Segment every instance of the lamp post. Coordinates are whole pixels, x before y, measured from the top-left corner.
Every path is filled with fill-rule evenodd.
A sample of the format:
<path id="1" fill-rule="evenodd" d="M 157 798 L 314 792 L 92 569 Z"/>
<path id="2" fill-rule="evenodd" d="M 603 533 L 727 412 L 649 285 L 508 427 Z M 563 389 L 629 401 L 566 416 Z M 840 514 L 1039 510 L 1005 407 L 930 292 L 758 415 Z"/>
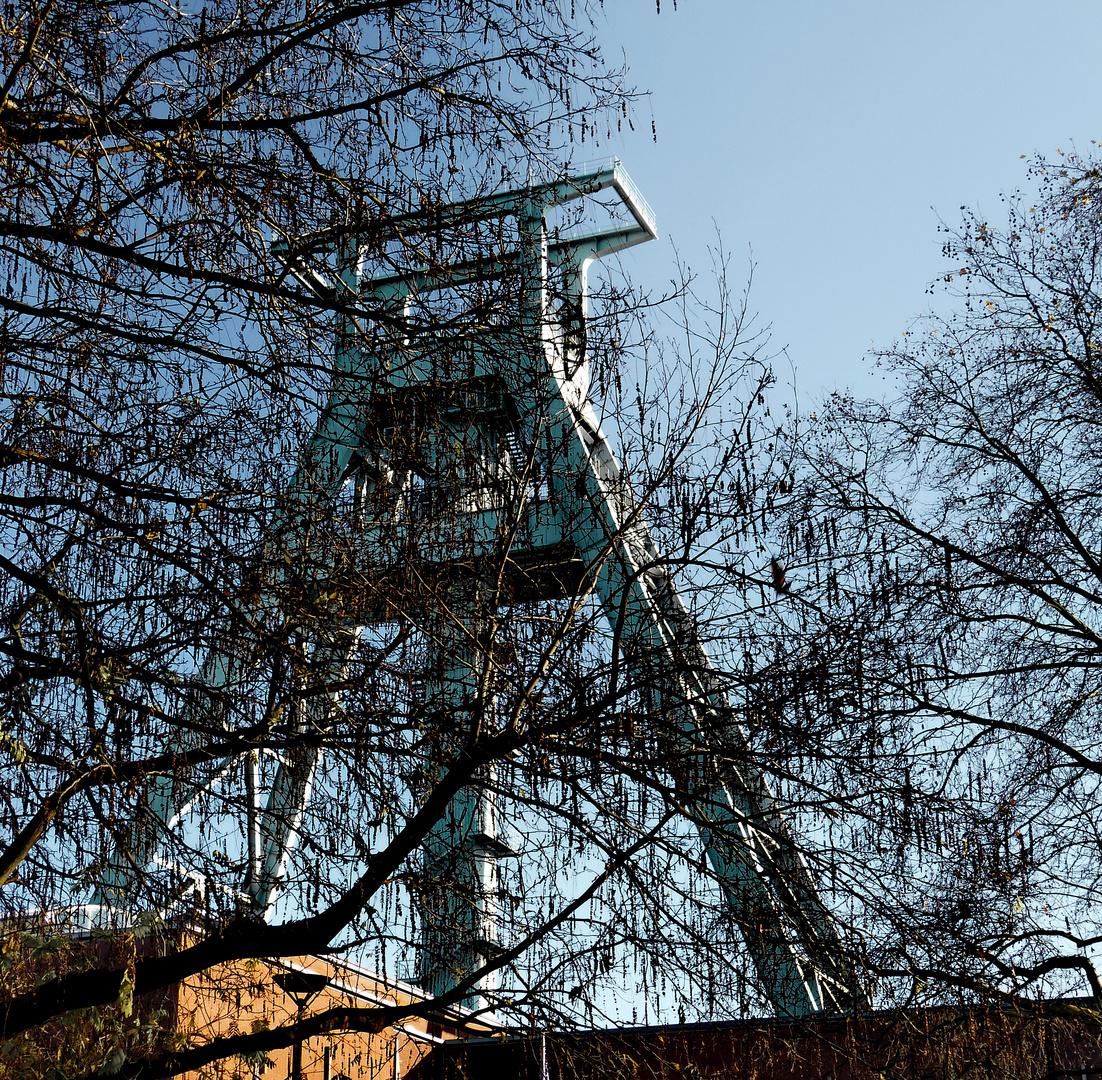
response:
<path id="1" fill-rule="evenodd" d="M 302 1019 L 306 1009 L 329 983 L 328 977 L 320 974 L 291 969 L 274 974 L 273 980 L 297 1004 L 296 1025 Z M 291 1080 L 302 1080 L 302 1037 L 297 1031 L 292 1053 Z"/>

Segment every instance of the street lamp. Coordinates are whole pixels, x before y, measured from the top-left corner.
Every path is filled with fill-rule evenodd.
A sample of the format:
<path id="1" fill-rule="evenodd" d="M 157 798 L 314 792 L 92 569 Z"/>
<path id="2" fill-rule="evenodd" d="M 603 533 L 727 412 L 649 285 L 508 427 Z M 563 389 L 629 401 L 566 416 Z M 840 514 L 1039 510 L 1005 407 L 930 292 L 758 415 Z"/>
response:
<path id="1" fill-rule="evenodd" d="M 286 971 L 277 972 L 273 977 L 273 981 L 285 991 L 297 1005 L 296 1026 L 303 1016 L 306 1009 L 329 984 L 328 976 L 317 973 L 290 969 Z M 302 1036 L 297 1030 L 293 1048 L 291 1080 L 302 1080 Z"/>

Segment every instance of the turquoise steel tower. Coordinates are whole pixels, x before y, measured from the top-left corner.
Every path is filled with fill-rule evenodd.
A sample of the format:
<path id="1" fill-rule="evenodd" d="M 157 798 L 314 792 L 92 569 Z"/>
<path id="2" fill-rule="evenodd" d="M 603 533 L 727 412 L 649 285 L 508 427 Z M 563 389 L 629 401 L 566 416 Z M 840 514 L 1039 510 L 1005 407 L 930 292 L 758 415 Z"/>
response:
<path id="1" fill-rule="evenodd" d="M 619 162 L 613 159 L 556 181 L 391 219 L 338 254 L 339 275 L 326 279 L 297 262 L 291 266 L 308 286 L 352 309 L 339 335 L 335 386 L 272 534 L 291 565 L 312 567 L 318 581 L 340 574 L 328 553 L 313 549 L 303 523 L 349 488 L 371 577 L 353 616 L 316 632 L 314 664 L 338 681 L 361 627 L 409 617 L 428 644 L 421 711 L 432 723 L 429 775 L 444 768 L 494 707 L 492 626 L 506 603 L 595 595 L 603 606 L 626 663 L 645 666 L 663 693 L 672 757 L 683 762 L 677 783 L 775 1011 L 787 1017 L 848 1010 L 866 1002 L 835 926 L 748 745 L 668 568 L 604 433 L 591 394 L 587 341 L 587 272 L 593 261 L 656 237 L 655 217 Z M 516 856 L 500 829 L 490 765 L 479 783 L 464 788 L 427 836 L 422 854 L 420 982 L 437 994 L 461 986 L 500 949 L 496 907 L 498 861 Z M 285 759 L 263 800 L 254 764 L 244 763 L 249 798 L 247 894 L 258 911 L 268 910 L 289 856 L 318 765 L 318 751 L 300 750 Z M 213 687 L 224 683 L 255 651 L 246 641 L 209 658 L 204 675 Z M 103 903 L 122 903 L 133 878 L 135 858 L 111 863 L 99 891 Z M 153 792 L 150 815 L 164 825 L 180 812 L 179 785 L 166 778 Z M 570 223 L 569 208 L 586 198 L 613 208 L 602 224 Z M 362 255 L 369 247 L 390 253 L 392 273 L 368 275 Z M 330 702 L 322 694 L 300 720 L 321 725 Z M 481 1008 L 491 985 L 473 985 L 466 1003 Z"/>

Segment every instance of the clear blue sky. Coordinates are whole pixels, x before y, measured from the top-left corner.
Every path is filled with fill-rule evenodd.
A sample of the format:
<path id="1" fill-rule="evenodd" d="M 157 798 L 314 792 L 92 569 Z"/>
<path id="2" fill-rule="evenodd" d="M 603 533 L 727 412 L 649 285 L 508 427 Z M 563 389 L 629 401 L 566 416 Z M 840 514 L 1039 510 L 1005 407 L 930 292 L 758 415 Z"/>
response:
<path id="1" fill-rule="evenodd" d="M 956 222 L 964 203 L 998 220 L 1001 194 L 1026 184 L 1024 155 L 1090 148 L 1091 139 L 1102 141 L 1102 0 L 925 0 L 921 3 L 813 0 L 755 3 L 744 0 L 677 0 L 662 0 L 659 15 L 654 0 L 606 0 L 600 33 L 609 56 L 626 55 L 634 85 L 652 92 L 637 108 L 635 131 L 597 149 L 619 155 L 657 213 L 664 238 L 671 238 L 693 269 L 707 270 L 706 245 L 714 239 L 713 219 L 740 273 L 751 246 L 756 267 L 753 304 L 774 330 L 774 343 L 787 348 L 805 401 L 837 386 L 880 392 L 866 355 L 871 346 L 887 346 L 932 301 L 925 287 L 942 269 L 937 221 Z M 666 241 L 627 252 L 625 263 L 636 281 L 659 288 L 669 276 L 674 254 Z"/>

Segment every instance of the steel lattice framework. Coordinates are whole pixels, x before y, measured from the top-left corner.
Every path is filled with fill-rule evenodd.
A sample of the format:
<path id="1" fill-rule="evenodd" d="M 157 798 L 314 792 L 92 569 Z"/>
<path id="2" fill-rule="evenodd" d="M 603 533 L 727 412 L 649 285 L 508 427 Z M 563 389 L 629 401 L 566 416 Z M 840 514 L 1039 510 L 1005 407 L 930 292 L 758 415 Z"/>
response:
<path id="1" fill-rule="evenodd" d="M 430 714 L 462 714 L 478 694 L 480 636 L 502 594 L 535 600 L 593 593 L 599 598 L 627 659 L 660 671 L 684 773 L 678 778 L 693 820 L 775 1009 L 781 1016 L 844 1011 L 864 1000 L 833 923 L 739 727 L 731 706 L 599 422 L 590 393 L 586 347 L 587 271 L 593 261 L 656 237 L 654 214 L 615 159 L 554 183 L 532 186 L 387 223 L 386 236 L 406 265 L 385 276 L 366 277 L 357 247 L 337 253 L 341 272 L 330 281 L 296 263 L 294 269 L 311 288 L 359 305 L 374 325 L 351 317 L 339 337 L 335 385 L 273 531 L 290 562 L 307 552 L 301 522 L 353 483 L 373 549 L 405 553 L 377 571 L 388 586 L 361 607 L 360 623 L 391 618 L 397 578 L 413 573 L 446 582 L 447 617 L 421 613 L 421 629 L 431 644 L 424 691 Z M 497 944 L 494 885 L 497 861 L 514 855 L 499 835 L 492 784 L 464 788 L 425 841 L 422 983 L 429 992 L 450 991 L 494 954 Z M 300 749 L 284 757 L 264 799 L 255 758 L 244 761 L 249 803 L 247 876 L 241 888 L 260 912 L 268 910 L 285 869 L 318 766 L 318 750 Z M 509 323 L 453 336 L 408 332 L 412 300 L 459 296 L 482 283 L 506 279 L 512 288 Z M 417 264 L 417 238 L 468 226 L 497 236 L 492 256 L 470 251 Z M 108 864 L 98 892 L 101 903 L 123 904 L 143 861 L 153 854 L 155 836 Z M 316 633 L 313 664 L 339 679 L 361 627 L 337 621 Z M 597 194 L 617 202 L 620 213 L 603 226 L 557 229 L 549 221 L 556 209 Z M 239 641 L 208 655 L 201 678 L 214 689 L 255 661 L 251 642 Z M 164 829 L 184 811 L 180 784 L 170 777 L 155 782 L 148 812 Z M 479 561 L 501 552 L 503 530 L 508 532 L 510 578 L 487 588 Z M 416 509 L 442 493 L 451 509 L 431 527 Z M 330 698 L 314 696 L 300 721 L 324 726 Z M 714 766 L 719 740 L 725 748 L 723 769 Z M 438 765 L 454 750 L 444 737 Z"/>

